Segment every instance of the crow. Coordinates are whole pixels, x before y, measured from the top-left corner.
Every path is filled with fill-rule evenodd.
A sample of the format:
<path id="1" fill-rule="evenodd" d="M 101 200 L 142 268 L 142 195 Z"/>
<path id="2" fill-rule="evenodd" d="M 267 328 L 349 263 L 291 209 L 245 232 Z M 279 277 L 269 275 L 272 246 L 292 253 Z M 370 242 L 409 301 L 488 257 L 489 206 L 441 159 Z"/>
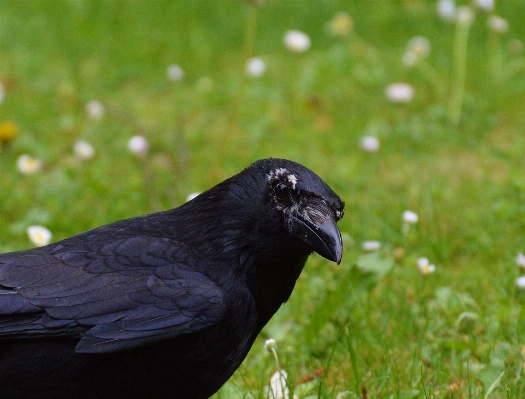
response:
<path id="1" fill-rule="evenodd" d="M 261 330 L 290 295 L 308 257 L 313 252 L 339 264 L 342 256 L 342 239 L 336 223 L 344 214 L 344 202 L 312 171 L 293 161 L 269 158 L 259 161 L 179 207 L 170 210 L 111 223 L 43 247 L 0 255 L 0 399 L 51 398 L 55 399 L 136 398 L 204 399 L 214 394 L 241 364 Z"/>

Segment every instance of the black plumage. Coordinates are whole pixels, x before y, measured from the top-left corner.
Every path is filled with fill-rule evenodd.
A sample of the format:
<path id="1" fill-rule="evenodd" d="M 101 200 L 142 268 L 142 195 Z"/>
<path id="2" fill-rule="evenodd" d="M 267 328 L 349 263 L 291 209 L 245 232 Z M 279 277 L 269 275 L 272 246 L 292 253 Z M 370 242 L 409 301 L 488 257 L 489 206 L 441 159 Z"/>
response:
<path id="1" fill-rule="evenodd" d="M 314 251 L 333 261 L 340 262 L 342 249 L 341 237 L 336 223 L 343 215 L 344 203 L 318 176 L 300 164 L 282 159 L 265 159 L 257 162 L 178 208 L 109 224 L 44 247 L 0 255 L 0 398 L 173 398 L 192 399 L 207 398 L 219 389 L 243 361 L 259 332 L 290 295 L 308 256 Z"/>

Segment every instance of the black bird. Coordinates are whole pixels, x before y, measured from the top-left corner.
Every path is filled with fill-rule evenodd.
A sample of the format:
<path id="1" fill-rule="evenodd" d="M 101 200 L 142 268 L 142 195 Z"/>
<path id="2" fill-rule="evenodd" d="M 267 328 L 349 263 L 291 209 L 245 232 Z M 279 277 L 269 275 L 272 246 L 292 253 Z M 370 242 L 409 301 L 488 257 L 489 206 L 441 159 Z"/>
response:
<path id="1" fill-rule="evenodd" d="M 341 262 L 342 242 L 336 223 L 343 215 L 344 203 L 316 174 L 298 163 L 280 159 L 266 159 L 257 162 L 178 208 L 112 223 L 44 247 L 0 255 L 0 399 L 54 398 L 147 398 L 194 399 L 207 398 L 217 391 L 241 364 L 262 328 L 289 297 L 308 257 L 314 251 L 333 262 Z"/>

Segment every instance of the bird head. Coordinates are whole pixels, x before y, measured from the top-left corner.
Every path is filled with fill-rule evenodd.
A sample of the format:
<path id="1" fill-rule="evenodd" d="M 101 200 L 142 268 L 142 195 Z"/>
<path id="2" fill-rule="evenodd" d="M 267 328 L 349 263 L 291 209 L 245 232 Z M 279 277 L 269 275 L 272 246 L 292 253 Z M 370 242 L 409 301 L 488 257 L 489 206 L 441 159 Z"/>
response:
<path id="1" fill-rule="evenodd" d="M 309 169 L 295 162 L 281 159 L 270 158 L 256 162 L 243 172 L 248 175 L 253 174 L 260 181 L 265 181 L 258 187 L 263 187 L 263 200 L 272 209 L 268 212 L 278 216 L 282 227 L 289 235 L 307 246 L 307 248 L 332 261 L 340 263 L 342 255 L 342 244 L 341 235 L 336 223 L 344 216 L 344 203 L 322 179 Z"/>

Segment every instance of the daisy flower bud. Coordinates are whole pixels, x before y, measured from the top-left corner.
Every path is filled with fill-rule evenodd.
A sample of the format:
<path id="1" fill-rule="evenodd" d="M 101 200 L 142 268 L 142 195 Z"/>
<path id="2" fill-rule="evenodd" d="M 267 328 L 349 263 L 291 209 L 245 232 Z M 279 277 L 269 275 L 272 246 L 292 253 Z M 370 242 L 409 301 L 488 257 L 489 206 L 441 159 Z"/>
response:
<path id="1" fill-rule="evenodd" d="M 276 339 L 270 338 L 266 340 L 264 344 L 266 350 L 270 352 L 271 352 L 277 348 L 277 344 L 275 340 Z"/>

